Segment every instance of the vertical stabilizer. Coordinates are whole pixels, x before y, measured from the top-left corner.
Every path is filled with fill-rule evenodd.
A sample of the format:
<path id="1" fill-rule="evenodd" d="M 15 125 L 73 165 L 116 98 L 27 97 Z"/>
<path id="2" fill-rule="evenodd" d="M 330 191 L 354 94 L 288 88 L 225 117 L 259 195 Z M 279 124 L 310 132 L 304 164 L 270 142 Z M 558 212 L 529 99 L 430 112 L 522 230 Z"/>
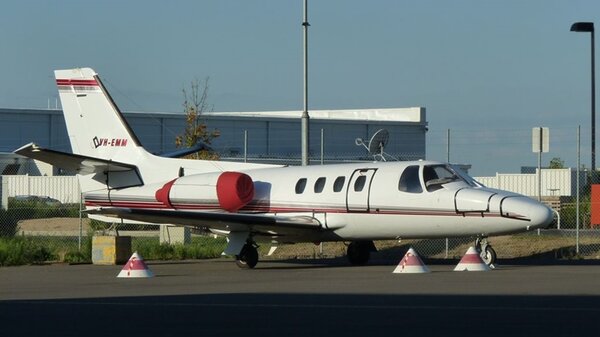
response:
<path id="1" fill-rule="evenodd" d="M 79 68 L 66 70 L 56 70 L 55 74 L 67 129 L 73 153 L 92 157 L 125 162 L 130 162 L 138 158 L 140 154 L 145 152 L 140 143 L 100 80 L 96 72 L 90 68 Z"/>

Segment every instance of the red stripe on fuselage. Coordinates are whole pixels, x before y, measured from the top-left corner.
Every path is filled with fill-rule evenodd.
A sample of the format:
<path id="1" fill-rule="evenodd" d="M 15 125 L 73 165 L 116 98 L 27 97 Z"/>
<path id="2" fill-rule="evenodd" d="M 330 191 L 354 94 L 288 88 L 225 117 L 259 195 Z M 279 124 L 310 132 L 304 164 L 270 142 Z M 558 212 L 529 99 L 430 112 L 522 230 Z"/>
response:
<path id="1" fill-rule="evenodd" d="M 315 213 L 358 213 L 369 214 L 392 215 L 421 216 L 445 216 L 462 217 L 501 217 L 500 213 L 486 213 L 482 216 L 482 213 L 457 213 L 454 211 L 432 210 L 412 210 L 390 209 L 383 210 L 377 209 L 372 209 L 367 212 L 350 212 L 345 208 L 316 208 L 259 206 L 247 206 L 240 210 L 240 214 L 249 213 Z M 184 204 L 172 203 L 173 208 L 170 208 L 161 203 L 155 202 L 146 202 L 138 201 L 134 202 L 113 200 L 112 202 L 86 200 L 85 205 L 95 207 L 101 206 L 108 207 L 120 207 L 138 209 L 168 209 L 194 211 L 222 211 L 218 204 Z"/>
<path id="2" fill-rule="evenodd" d="M 98 82 L 94 79 L 90 80 L 74 79 L 57 79 L 56 82 L 58 86 L 99 86 Z"/>

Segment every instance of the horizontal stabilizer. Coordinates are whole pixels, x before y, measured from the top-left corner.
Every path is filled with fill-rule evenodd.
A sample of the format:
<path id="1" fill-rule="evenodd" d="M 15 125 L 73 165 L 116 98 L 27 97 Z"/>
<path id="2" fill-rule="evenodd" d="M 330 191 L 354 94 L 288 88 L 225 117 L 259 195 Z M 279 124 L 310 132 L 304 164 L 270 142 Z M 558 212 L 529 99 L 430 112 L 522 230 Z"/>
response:
<path id="1" fill-rule="evenodd" d="M 87 174 L 109 172 L 120 172 L 136 170 L 136 165 L 122 163 L 79 155 L 41 148 L 34 143 L 30 143 L 14 151 L 14 153 L 37 160 L 50 164 L 57 167 L 76 172 L 80 174 Z"/>
<path id="2" fill-rule="evenodd" d="M 172 152 L 159 154 L 160 157 L 173 158 L 179 158 L 205 150 L 208 151 L 212 151 L 212 148 L 207 145 L 203 143 L 201 143 L 191 147 L 182 149 Z"/>

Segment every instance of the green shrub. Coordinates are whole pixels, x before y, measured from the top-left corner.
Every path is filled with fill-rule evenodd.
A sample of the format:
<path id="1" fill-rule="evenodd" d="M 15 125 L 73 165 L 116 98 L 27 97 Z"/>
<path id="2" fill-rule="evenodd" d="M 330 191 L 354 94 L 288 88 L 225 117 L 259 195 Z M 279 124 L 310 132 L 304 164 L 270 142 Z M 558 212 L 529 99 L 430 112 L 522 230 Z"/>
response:
<path id="1" fill-rule="evenodd" d="M 226 245 L 226 240 L 223 238 L 195 237 L 190 244 L 176 244 L 172 245 L 166 244 L 160 244 L 157 238 L 137 238 L 132 241 L 132 249 L 142 255 L 145 259 L 156 260 L 171 260 L 200 259 L 215 258 L 220 256 Z"/>
<path id="2" fill-rule="evenodd" d="M 561 221 L 561 228 L 566 229 L 572 229 L 576 227 L 577 220 L 577 216 L 576 203 L 574 199 L 569 202 L 561 205 L 560 215 Z M 579 211 L 580 219 L 580 226 L 589 225 L 590 209 L 590 198 L 588 194 L 580 198 L 580 207 Z"/>
<path id="3" fill-rule="evenodd" d="M 78 248 L 73 248 L 67 251 L 64 256 L 63 261 L 67 263 L 92 263 L 92 233 L 88 233 L 88 236 L 84 237 L 84 242 L 83 240 L 80 251 Z"/>
<path id="4" fill-rule="evenodd" d="M 49 218 L 60 217 L 79 217 L 79 204 L 65 204 L 55 203 L 49 204 L 39 200 L 20 200 L 13 198 L 9 198 L 8 209 L 4 210 L 0 209 L 0 237 L 12 237 L 17 233 L 19 221 L 29 219 Z"/>
<path id="5" fill-rule="evenodd" d="M 0 238 L 0 266 L 7 266 L 42 263 L 47 261 L 56 259 L 56 255 L 46 247 L 30 239 L 18 237 L 12 238 Z"/>
<path id="6" fill-rule="evenodd" d="M 12 237 L 16 234 L 18 226 L 19 217 L 15 211 L 10 209 L 6 210 L 0 209 L 0 237 Z"/>
<path id="7" fill-rule="evenodd" d="M 63 217 L 79 217 L 79 204 L 67 204 L 53 203 L 49 204 L 40 200 L 21 200 L 10 198 L 8 204 L 8 211 L 13 210 L 19 214 L 21 214 L 21 219 L 35 219 L 40 218 Z"/>

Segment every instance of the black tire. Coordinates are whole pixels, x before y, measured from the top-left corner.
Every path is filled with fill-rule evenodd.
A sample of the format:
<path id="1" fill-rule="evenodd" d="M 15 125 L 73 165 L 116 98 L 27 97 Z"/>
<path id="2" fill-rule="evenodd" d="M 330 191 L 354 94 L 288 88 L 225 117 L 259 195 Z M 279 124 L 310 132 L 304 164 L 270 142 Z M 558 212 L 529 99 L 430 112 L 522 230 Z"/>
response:
<path id="1" fill-rule="evenodd" d="M 258 261 L 258 254 L 257 250 L 254 246 L 250 244 L 246 244 L 243 248 L 239 255 L 236 256 L 236 265 L 241 268 L 246 269 L 252 269 L 257 265 Z"/>
<path id="2" fill-rule="evenodd" d="M 487 245 L 484 251 L 481 251 L 480 255 L 484 263 L 488 265 L 488 266 L 493 264 L 496 262 L 497 256 L 496 252 L 495 251 L 492 247 L 493 246 Z"/>
<path id="3" fill-rule="evenodd" d="M 368 242 L 363 242 L 357 241 L 359 242 L 351 242 L 348 246 L 347 253 L 347 257 L 349 261 L 352 265 L 366 265 L 370 258 L 371 244 Z"/>

